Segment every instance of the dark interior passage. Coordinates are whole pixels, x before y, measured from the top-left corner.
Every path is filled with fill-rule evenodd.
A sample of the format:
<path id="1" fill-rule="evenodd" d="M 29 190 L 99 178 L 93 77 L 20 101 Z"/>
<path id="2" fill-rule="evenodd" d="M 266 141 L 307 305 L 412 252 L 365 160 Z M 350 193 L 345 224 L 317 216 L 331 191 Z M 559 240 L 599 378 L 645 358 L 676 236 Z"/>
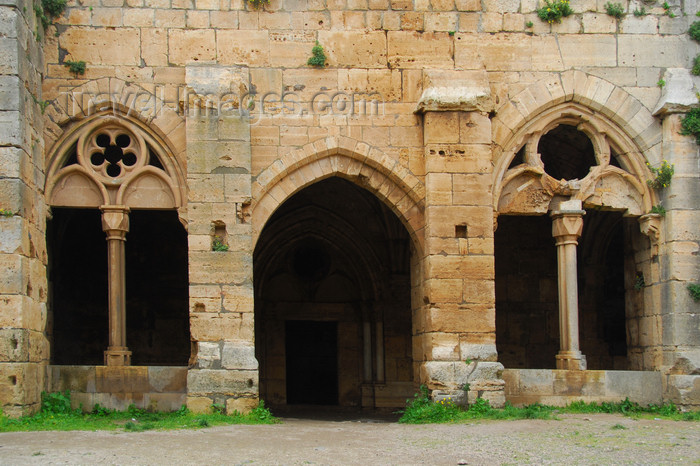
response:
<path id="1" fill-rule="evenodd" d="M 633 218 L 624 218 L 620 212 L 608 212 L 588 209 L 584 218 L 584 227 L 578 250 L 580 346 L 581 350 L 586 356 L 588 369 L 628 369 L 628 353 L 627 348 L 625 302 L 626 297 L 625 284 L 625 255 L 628 247 L 625 238 L 623 226 L 625 222 L 638 222 Z"/>
<path id="2" fill-rule="evenodd" d="M 309 321 L 286 321 L 286 346 L 287 404 L 305 404 L 338 405 L 337 322 Z M 312 391 L 310 386 L 315 387 Z"/>
<path id="3" fill-rule="evenodd" d="M 130 229 L 126 242 L 127 344 L 132 353 L 132 365 L 186 365 L 189 357 L 188 285 L 187 268 L 187 243 L 186 234 L 174 211 L 131 211 L 130 216 Z M 103 354 L 108 345 L 108 320 L 107 245 L 101 222 L 101 212 L 92 209 L 53 208 L 53 218 L 47 226 L 47 240 L 49 251 L 50 308 L 52 335 L 52 360 L 54 364 L 73 364 L 100 365 L 104 363 Z"/>
<path id="4" fill-rule="evenodd" d="M 547 216 L 499 216 L 495 238 L 496 304 L 496 336 L 499 360 L 507 368 L 555 368 L 555 356 L 559 348 L 559 334 L 556 251 L 551 233 L 551 219 Z"/>
<path id="5" fill-rule="evenodd" d="M 408 233 L 394 213 L 369 192 L 344 179 L 330 178 L 307 187 L 285 202 L 270 218 L 257 243 L 254 258 L 255 295 L 256 355 L 260 364 L 260 396 L 271 405 L 306 404 L 352 406 L 403 405 L 407 394 L 413 393 L 412 336 L 409 266 L 411 242 Z M 380 385 L 383 393 L 377 395 Z"/>
<path id="6" fill-rule="evenodd" d="M 52 362 L 56 364 L 101 365 L 104 361 L 103 352 L 108 346 L 108 308 L 107 249 L 105 237 L 101 224 L 101 214 L 99 210 L 89 209 L 52 208 L 53 218 L 47 223 L 47 243 L 49 263 L 49 327 L 52 331 Z"/>
<path id="7" fill-rule="evenodd" d="M 547 216 L 500 216 L 495 237 L 497 345 L 500 361 L 508 368 L 555 368 L 555 356 L 559 349 L 559 327 L 556 248 L 551 232 L 551 219 Z M 637 219 L 626 219 L 618 212 L 587 210 L 584 220 L 584 228 L 578 247 L 579 333 L 581 351 L 586 356 L 588 369 L 614 369 L 623 370 L 628 368 L 625 301 L 631 292 L 625 284 L 625 253 L 627 246 L 624 224 Z"/>

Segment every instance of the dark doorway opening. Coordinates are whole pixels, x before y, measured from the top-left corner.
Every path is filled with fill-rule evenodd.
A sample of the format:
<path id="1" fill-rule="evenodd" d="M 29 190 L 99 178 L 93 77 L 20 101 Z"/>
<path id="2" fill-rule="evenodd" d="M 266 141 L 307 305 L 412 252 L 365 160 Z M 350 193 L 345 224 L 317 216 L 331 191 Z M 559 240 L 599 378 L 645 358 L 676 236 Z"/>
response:
<path id="1" fill-rule="evenodd" d="M 287 404 L 294 404 L 338 405 L 337 326 L 337 322 L 309 321 L 287 321 L 285 326 L 286 336 Z"/>

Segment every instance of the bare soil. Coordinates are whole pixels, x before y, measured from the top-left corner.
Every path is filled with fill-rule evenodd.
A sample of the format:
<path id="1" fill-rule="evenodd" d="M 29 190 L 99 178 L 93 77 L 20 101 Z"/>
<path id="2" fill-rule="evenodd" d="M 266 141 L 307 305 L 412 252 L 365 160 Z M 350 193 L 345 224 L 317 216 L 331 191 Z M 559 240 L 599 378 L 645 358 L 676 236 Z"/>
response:
<path id="1" fill-rule="evenodd" d="M 700 423 L 650 419 L 637 420 L 617 415 L 592 415 L 561 415 L 561 420 L 481 421 L 464 424 L 422 425 L 401 425 L 385 417 L 318 417 L 313 418 L 287 417 L 278 425 L 214 427 L 201 430 L 126 432 L 44 432 L 0 434 L 0 464 L 293 464 L 489 464 L 700 464 Z"/>

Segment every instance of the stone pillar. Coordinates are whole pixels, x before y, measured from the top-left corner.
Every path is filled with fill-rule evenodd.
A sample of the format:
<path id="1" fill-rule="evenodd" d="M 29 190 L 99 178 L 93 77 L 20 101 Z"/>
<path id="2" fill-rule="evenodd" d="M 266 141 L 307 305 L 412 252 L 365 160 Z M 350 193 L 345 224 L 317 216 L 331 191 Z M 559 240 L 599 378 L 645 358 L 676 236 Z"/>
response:
<path id="1" fill-rule="evenodd" d="M 662 154 L 659 159 L 648 161 L 657 168 L 664 160 L 675 167 L 670 186 L 656 190 L 660 202 L 666 210 L 666 214 L 659 228 L 658 282 L 655 293 L 644 297 L 645 312 L 656 313 L 658 334 L 654 342 L 661 357 L 654 360 L 654 366 L 645 368 L 662 370 L 667 376 L 664 398 L 687 408 L 696 409 L 700 407 L 700 355 L 700 304 L 692 299 L 688 289 L 689 284 L 700 284 L 700 162 L 700 153 L 695 137 L 680 134 L 685 113 L 698 106 L 696 83 L 698 78 L 692 76 L 688 69 L 666 69 L 663 79 L 667 82 L 662 91 L 662 96 L 653 114 L 662 119 Z"/>
<path id="2" fill-rule="evenodd" d="M 193 350 L 188 373 L 188 408 L 197 412 L 207 412 L 213 403 L 226 405 L 227 412 L 247 412 L 258 404 L 258 363 L 255 357 L 254 327 L 252 227 L 249 216 L 252 182 L 250 122 L 244 112 L 237 108 L 236 101 L 220 102 L 217 97 L 235 95 L 248 86 L 248 69 L 243 67 L 224 67 L 203 65 L 186 67 L 186 79 L 189 90 L 196 95 L 189 101 L 199 101 L 199 106 L 188 108 L 186 124 L 188 180 L 188 222 L 190 301 L 190 326 Z M 225 239 L 228 249 L 215 251 L 212 246 L 215 235 Z"/>
<path id="3" fill-rule="evenodd" d="M 37 20 L 29 2 L 0 1 L 0 97 L 0 209 L 4 210 L 0 218 L 0 407 L 4 415 L 12 417 L 34 413 L 40 409 L 41 393 L 45 388 L 45 367 L 49 360 L 49 342 L 47 336 L 50 331 L 46 301 L 48 293 L 46 266 L 46 205 L 43 197 L 44 161 L 44 120 L 41 104 L 42 99 L 41 78 L 44 70 L 42 40 L 33 40 Z"/>
<path id="4" fill-rule="evenodd" d="M 426 193 L 423 304 L 416 329 L 420 360 L 420 381 L 431 389 L 434 400 L 449 396 L 456 403 L 473 402 L 478 396 L 487 399 L 495 406 L 502 406 L 505 401 L 504 384 L 499 375 L 503 367 L 497 360 L 495 337 L 495 279 L 493 247 L 493 224 L 491 122 L 488 113 L 492 109 L 486 73 L 471 72 L 428 72 L 419 108 L 424 114 L 425 174 Z"/>
<path id="5" fill-rule="evenodd" d="M 108 254 L 109 345 L 104 354 L 104 365 L 109 366 L 129 366 L 131 362 L 131 354 L 126 345 L 126 287 L 125 264 L 125 249 L 126 235 L 129 230 L 129 207 L 120 205 L 106 205 L 100 207 L 102 214 L 102 226 L 107 236 Z"/>
<path id="6" fill-rule="evenodd" d="M 584 211 L 580 209 L 582 201 L 569 201 L 561 204 L 563 207 L 572 209 L 555 211 L 551 213 L 553 224 L 552 233 L 556 241 L 558 264 L 559 324 L 560 322 L 560 350 L 556 357 L 556 369 L 571 370 L 586 370 L 585 356 L 580 352 L 579 345 L 577 265 L 577 250 L 578 240 L 582 232 Z M 575 205 L 564 205 L 574 203 Z"/>

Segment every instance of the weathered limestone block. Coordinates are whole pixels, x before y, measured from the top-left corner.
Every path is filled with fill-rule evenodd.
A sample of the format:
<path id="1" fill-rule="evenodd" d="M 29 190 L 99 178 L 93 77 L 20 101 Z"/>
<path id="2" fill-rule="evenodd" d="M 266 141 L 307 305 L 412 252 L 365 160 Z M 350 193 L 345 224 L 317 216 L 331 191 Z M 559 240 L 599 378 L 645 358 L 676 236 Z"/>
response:
<path id="1" fill-rule="evenodd" d="M 183 65 L 195 62 L 207 62 L 216 60 L 217 50 L 216 38 L 214 30 L 193 30 L 169 29 L 168 54 L 169 63 Z"/>
<path id="2" fill-rule="evenodd" d="M 247 370 L 258 370 L 258 362 L 255 356 L 255 347 L 251 345 L 243 345 L 236 343 L 225 342 L 223 344 L 221 365 L 224 369 Z"/>
<path id="3" fill-rule="evenodd" d="M 43 332 L 33 331 L 25 329 L 8 329 L 0 328 L 0 361 L 21 362 L 46 362 L 49 358 L 49 343 Z"/>
<path id="4" fill-rule="evenodd" d="M 141 393 L 148 392 L 149 388 L 148 367 L 144 366 L 95 366 L 95 391 L 99 393 Z"/>
<path id="5" fill-rule="evenodd" d="M 219 283 L 224 284 L 237 283 L 241 283 L 252 277 L 252 255 L 250 252 L 236 251 L 216 252 L 212 251 L 204 252 L 193 252 L 190 253 L 190 282 L 195 284 L 204 283 Z"/>
<path id="6" fill-rule="evenodd" d="M 329 65 L 336 66 L 367 68 L 385 68 L 387 60 L 387 42 L 386 35 L 382 32 L 342 31 L 319 31 L 319 41 L 323 46 L 327 56 Z M 310 54 L 307 48 L 306 55 Z"/>
<path id="7" fill-rule="evenodd" d="M 196 346 L 196 358 L 193 365 L 199 369 L 221 369 L 221 344 L 218 342 L 196 341 L 192 343 Z"/>
<path id="8" fill-rule="evenodd" d="M 700 405 L 700 375 L 669 375 L 667 378 L 664 398 L 670 401 L 684 409 L 693 410 L 697 410 Z"/>
<path id="9" fill-rule="evenodd" d="M 619 35 L 617 43 L 618 65 L 623 66 L 679 68 L 683 67 L 688 63 L 689 57 L 689 51 L 684 38 L 677 36 L 631 35 Z M 639 40 L 644 40 L 645 48 L 642 54 L 639 51 Z"/>
<path id="10" fill-rule="evenodd" d="M 219 370 L 202 369 L 198 370 L 190 370 L 187 377 L 188 397 L 197 396 L 241 396 L 245 394 L 253 395 L 257 395 L 258 391 L 258 375 L 257 371 L 243 370 Z"/>
<path id="11" fill-rule="evenodd" d="M 121 28 L 117 29 L 109 28 L 71 27 L 59 37 L 59 46 L 67 51 L 69 60 L 82 60 L 90 64 L 113 65 L 139 65 L 141 60 L 140 53 L 140 30 L 135 28 Z M 173 35 L 177 36 L 177 30 L 172 30 Z"/>
<path id="12" fill-rule="evenodd" d="M 243 340 L 247 339 L 250 332 L 243 328 L 243 320 L 240 313 L 203 313 L 195 312 L 190 314 L 190 327 L 191 337 L 195 341 Z"/>
<path id="13" fill-rule="evenodd" d="M 94 393 L 96 389 L 95 374 L 95 366 L 52 366 L 50 365 L 46 367 L 47 391 L 52 392 L 69 390 L 72 392 L 85 392 Z"/>
<path id="14" fill-rule="evenodd" d="M 226 400 L 226 413 L 230 415 L 236 412 L 243 414 L 246 414 L 259 405 L 259 399 L 256 397 L 240 397 L 238 398 L 230 398 Z"/>
<path id="15" fill-rule="evenodd" d="M 388 60 L 391 68 L 427 68 L 442 67 L 453 68 L 453 43 L 450 36 L 446 33 L 425 33 L 397 31 L 389 31 L 388 36 Z"/>
<path id="16" fill-rule="evenodd" d="M 216 50 L 218 57 L 218 63 L 225 65 L 232 65 L 263 66 L 268 65 L 270 58 L 270 45 L 268 35 L 268 31 L 264 30 L 259 31 L 227 30 L 218 30 L 216 38 Z"/>
<path id="17" fill-rule="evenodd" d="M 174 393 L 185 393 L 187 390 L 187 369 L 182 367 L 148 366 L 148 373 L 149 391 L 151 394 Z M 181 407 L 177 405 L 176 409 Z"/>

